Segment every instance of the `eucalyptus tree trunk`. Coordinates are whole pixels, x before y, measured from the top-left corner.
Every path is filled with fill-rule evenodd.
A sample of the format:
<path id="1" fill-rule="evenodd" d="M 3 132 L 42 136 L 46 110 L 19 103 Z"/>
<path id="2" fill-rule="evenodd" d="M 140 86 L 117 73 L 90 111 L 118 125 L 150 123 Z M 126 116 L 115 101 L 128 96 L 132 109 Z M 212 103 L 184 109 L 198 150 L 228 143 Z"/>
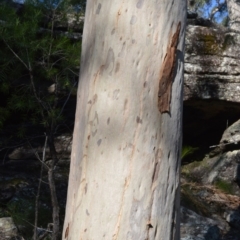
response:
<path id="1" fill-rule="evenodd" d="M 240 0 L 226 0 L 227 4 L 228 12 L 230 21 L 229 25 L 232 30 L 240 31 Z"/>
<path id="2" fill-rule="evenodd" d="M 77 105 L 71 162 L 66 213 L 62 239 L 75 240 L 98 240 L 103 239 L 110 240 L 135 240 L 156 239 L 160 240 L 179 239 L 179 192 L 180 188 L 179 175 L 180 162 L 183 72 L 184 43 L 186 12 L 186 0 L 165 0 L 151 1 L 137 0 L 133 1 L 115 0 L 88 0 L 87 5 L 82 47 L 80 82 L 78 90 Z"/>

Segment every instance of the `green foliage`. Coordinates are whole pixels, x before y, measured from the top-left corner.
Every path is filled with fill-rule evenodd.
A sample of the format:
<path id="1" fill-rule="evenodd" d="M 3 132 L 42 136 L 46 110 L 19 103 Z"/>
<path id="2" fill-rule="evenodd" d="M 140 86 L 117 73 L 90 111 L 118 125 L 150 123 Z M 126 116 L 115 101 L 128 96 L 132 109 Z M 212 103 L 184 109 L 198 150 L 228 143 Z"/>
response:
<path id="1" fill-rule="evenodd" d="M 77 13 L 74 8 L 68 0 L 58 1 L 53 1 L 47 0 L 43 1 L 27 0 L 21 9 L 20 12 L 6 4 L 0 4 L 0 14 L 1 18 L 0 31 L 0 40 L 1 46 L 0 53 L 1 57 L 0 62 L 0 92 L 6 99 L 0 107 L 8 109 L 5 113 L 0 116 L 0 128 L 10 115 L 17 112 L 19 116 L 24 116 L 27 112 L 29 119 L 36 123 L 40 123 L 49 128 L 53 129 L 59 122 L 63 121 L 61 105 L 59 102 L 65 100 L 75 86 L 78 77 L 81 41 L 72 40 L 61 31 L 57 30 L 59 26 L 66 26 L 65 31 L 71 33 L 71 29 L 66 22 L 69 16 L 76 17 Z M 48 88 L 55 83 L 55 88 L 53 92 L 49 92 Z"/>
<path id="2" fill-rule="evenodd" d="M 182 147 L 181 158 L 182 160 L 186 157 L 192 154 L 199 149 L 191 146 L 186 145 Z"/>
<path id="3" fill-rule="evenodd" d="M 199 52 L 201 52 L 203 54 L 215 54 L 219 52 L 220 48 L 219 42 L 216 34 L 212 33 L 210 34 L 199 34 L 198 37 L 202 44 L 199 47 Z"/>
<path id="4" fill-rule="evenodd" d="M 0 216 L 10 216 L 12 217 L 14 222 L 17 226 L 21 226 L 21 234 L 23 234 L 27 239 L 31 239 L 31 238 L 33 234 L 33 226 L 35 214 L 35 200 L 33 199 L 27 198 L 23 198 L 21 199 L 17 199 L 9 202 L 6 206 L 4 211 L 0 211 Z M 49 208 L 50 207 L 40 205 L 39 212 L 39 217 L 38 222 L 40 227 L 41 225 L 43 228 L 47 228 L 47 223 L 51 223 L 51 212 Z"/>
<path id="5" fill-rule="evenodd" d="M 228 194 L 232 194 L 234 193 L 232 184 L 222 179 L 218 179 L 215 183 L 215 186 L 220 190 Z"/>

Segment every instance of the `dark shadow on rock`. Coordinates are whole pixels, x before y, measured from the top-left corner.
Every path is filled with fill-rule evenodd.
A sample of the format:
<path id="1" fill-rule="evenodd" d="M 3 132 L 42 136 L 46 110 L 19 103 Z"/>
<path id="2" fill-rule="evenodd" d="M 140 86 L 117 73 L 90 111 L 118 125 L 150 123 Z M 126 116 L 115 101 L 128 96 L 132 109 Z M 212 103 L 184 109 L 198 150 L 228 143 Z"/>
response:
<path id="1" fill-rule="evenodd" d="M 240 186 L 240 163 L 238 163 L 236 167 L 234 179 L 234 180 L 237 184 L 239 188 Z"/>
<path id="2" fill-rule="evenodd" d="M 225 214 L 226 221 L 227 221 L 230 227 L 230 230 L 223 236 L 223 240 L 240 240 L 240 208 L 239 206 L 236 210 L 230 211 L 228 211 L 230 212 Z"/>
<path id="3" fill-rule="evenodd" d="M 220 235 L 220 230 L 218 226 L 216 225 L 209 227 L 208 231 L 207 232 L 204 236 L 204 239 L 207 240 L 220 240 L 222 239 Z"/>
<path id="4" fill-rule="evenodd" d="M 198 95 L 201 95 L 202 99 L 218 99 L 219 97 L 219 85 L 213 81 L 208 81 L 207 79 L 201 80 L 203 79 L 197 79 L 196 81 L 196 85 L 195 90 Z"/>
<path id="5" fill-rule="evenodd" d="M 194 99 L 188 100 L 183 102 L 183 145 L 188 145 L 199 148 L 193 155 L 189 156 L 192 160 L 199 160 L 203 158 L 205 154 L 210 152 L 212 150 L 208 147 L 215 145 L 218 145 L 226 128 L 235 122 L 240 118 L 240 104 L 236 103 L 218 100 L 210 99 Z"/>

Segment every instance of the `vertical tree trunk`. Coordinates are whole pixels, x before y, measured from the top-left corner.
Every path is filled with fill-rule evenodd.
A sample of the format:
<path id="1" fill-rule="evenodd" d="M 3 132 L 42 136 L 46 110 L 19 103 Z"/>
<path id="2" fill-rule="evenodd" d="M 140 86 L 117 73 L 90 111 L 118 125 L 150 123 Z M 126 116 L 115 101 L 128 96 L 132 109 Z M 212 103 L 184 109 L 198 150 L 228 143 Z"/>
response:
<path id="1" fill-rule="evenodd" d="M 183 53 L 185 29 L 186 7 L 186 0 L 165 0 L 151 1 L 137 0 L 133 1 L 115 0 L 96 1 L 88 0 L 87 5 L 86 16 L 83 37 L 80 82 L 79 86 L 71 162 L 65 222 L 62 239 L 75 240 L 111 240 L 179 239 L 179 176 L 181 141 L 182 92 L 183 78 Z"/>
<path id="2" fill-rule="evenodd" d="M 226 0 L 227 4 L 228 11 L 229 17 L 230 20 L 229 25 L 232 30 L 240 31 L 240 0 Z"/>

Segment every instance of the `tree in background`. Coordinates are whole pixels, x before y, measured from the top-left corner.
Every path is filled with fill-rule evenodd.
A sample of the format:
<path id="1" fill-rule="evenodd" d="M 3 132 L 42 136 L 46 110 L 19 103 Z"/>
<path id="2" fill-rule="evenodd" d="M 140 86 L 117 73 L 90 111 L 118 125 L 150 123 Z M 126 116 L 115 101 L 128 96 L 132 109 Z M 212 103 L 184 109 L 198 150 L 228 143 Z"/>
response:
<path id="1" fill-rule="evenodd" d="M 188 0 L 188 9 L 194 12 L 197 12 L 199 15 L 221 24 L 225 26 L 230 27 L 232 30 L 239 31 L 240 17 L 240 1 L 238 0 Z"/>
<path id="2" fill-rule="evenodd" d="M 224 24 L 226 27 L 228 24 L 228 15 L 227 4 L 225 0 L 188 0 L 188 9 L 191 11 L 198 13 L 198 15 L 204 18 L 207 18 L 214 22 Z"/>
<path id="3" fill-rule="evenodd" d="M 2 1 L 0 5 L 0 40 L 1 46 L 0 53 L 1 57 L 0 62 L 0 91 L 5 97 L 5 104 L 0 109 L 1 114 L 0 119 L 0 124 L 3 128 L 5 123 L 13 114 L 17 114 L 19 123 L 22 121 L 23 125 L 27 123 L 41 125 L 48 140 L 47 145 L 50 151 L 52 160 L 49 165 L 43 163 L 47 170 L 53 210 L 53 227 L 52 240 L 60 239 L 59 207 L 54 179 L 55 174 L 54 170 L 59 160 L 56 151 L 54 143 L 54 139 L 59 130 L 60 125 L 64 124 L 63 111 L 70 96 L 75 90 L 77 83 L 79 61 L 80 43 L 80 39 L 76 40 L 73 31 L 79 28 L 79 18 L 81 17 L 82 5 L 75 6 L 69 1 L 35 1 L 30 0 L 21 5 Z M 23 132 L 27 129 L 21 128 L 18 135 L 27 137 Z"/>
<path id="4" fill-rule="evenodd" d="M 98 1 L 88 0 L 87 4 L 82 47 L 81 66 L 71 162 L 66 213 L 62 240 L 112 239 L 116 240 L 130 239 L 135 240 L 152 239 L 179 239 L 179 204 L 180 184 L 179 180 L 180 168 L 182 103 L 184 44 L 186 13 L 186 0 L 135 1 L 113 0 Z"/>

